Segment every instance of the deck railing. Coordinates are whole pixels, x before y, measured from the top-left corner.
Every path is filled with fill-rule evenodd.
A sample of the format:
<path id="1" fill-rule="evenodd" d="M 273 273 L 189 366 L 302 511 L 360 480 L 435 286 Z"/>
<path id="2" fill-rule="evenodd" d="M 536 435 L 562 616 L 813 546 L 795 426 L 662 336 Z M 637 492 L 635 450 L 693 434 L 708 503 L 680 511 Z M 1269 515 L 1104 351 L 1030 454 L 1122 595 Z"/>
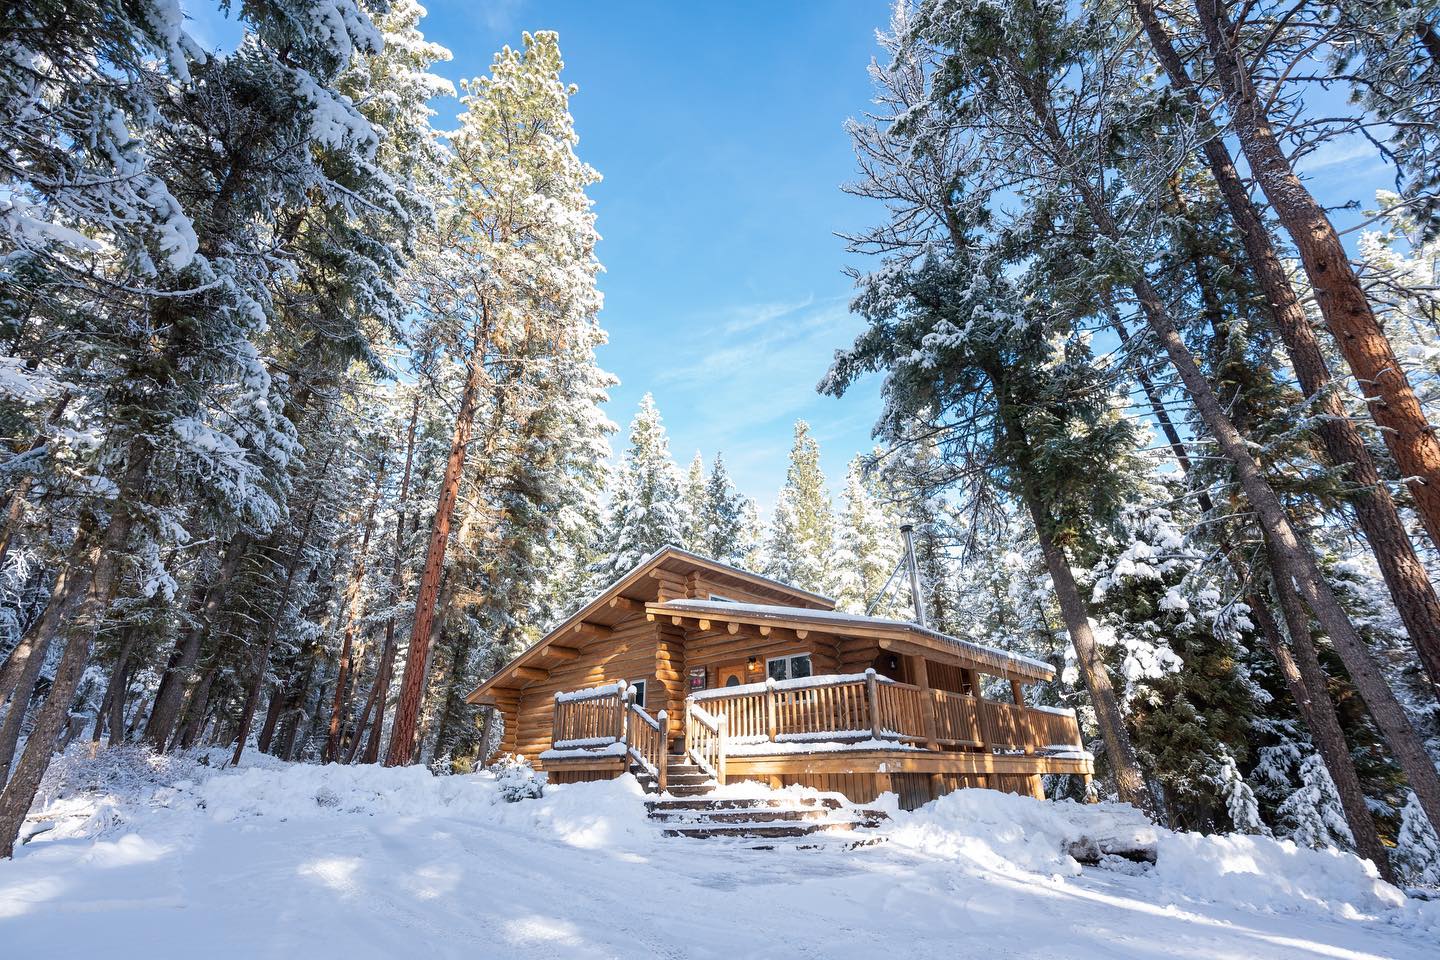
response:
<path id="1" fill-rule="evenodd" d="M 728 738 L 727 719 L 726 715 L 715 716 L 699 705 L 692 698 L 687 701 L 685 731 L 686 753 L 691 761 L 722 785 L 726 783 L 726 747 Z"/>
<path id="2" fill-rule="evenodd" d="M 860 745 L 874 740 L 941 750 L 969 750 L 1034 753 L 1083 749 L 1074 711 L 1028 707 L 892 681 L 871 671 L 857 675 L 812 677 L 698 692 L 687 700 L 684 725 L 686 753 L 702 770 L 724 783 L 727 753 L 734 747 L 745 752 L 763 752 L 762 744 L 837 741 Z M 554 745 L 557 750 L 609 750 L 633 760 L 657 778 L 664 791 L 668 753 L 666 716 L 663 710 L 654 718 L 633 701 L 634 690 L 621 683 L 555 695 Z"/>
<path id="3" fill-rule="evenodd" d="M 874 740 L 933 746 L 942 749 L 970 749 L 1032 752 L 1082 746 L 1074 712 L 1032 708 L 891 681 L 870 671 L 863 675 L 819 676 L 789 681 L 774 681 L 696 693 L 689 700 L 711 718 L 726 721 L 728 741 L 744 745 L 779 742 Z M 696 726 L 687 715 L 687 745 Z"/>
<path id="4" fill-rule="evenodd" d="M 619 741 L 623 735 L 625 720 L 625 684 L 621 682 L 578 691 L 557 693 L 555 697 L 553 726 L 552 730 L 555 749 L 576 749 L 601 746 Z"/>
<path id="5" fill-rule="evenodd" d="M 615 684 L 556 694 L 552 732 L 553 749 L 563 751 L 613 751 L 617 742 L 622 748 L 618 755 L 636 762 L 656 779 L 662 793 L 667 787 L 668 748 L 665 710 L 653 717 L 634 701 L 636 690 L 622 681 Z"/>
<path id="6" fill-rule="evenodd" d="M 668 747 L 666 734 L 667 718 L 666 712 L 662 710 L 652 718 L 645 709 L 634 702 L 634 688 L 630 688 L 626 695 L 628 710 L 626 717 L 626 728 L 622 737 L 626 743 L 628 757 L 632 758 L 656 779 L 659 791 L 663 793 L 667 787 L 667 773 Z"/>

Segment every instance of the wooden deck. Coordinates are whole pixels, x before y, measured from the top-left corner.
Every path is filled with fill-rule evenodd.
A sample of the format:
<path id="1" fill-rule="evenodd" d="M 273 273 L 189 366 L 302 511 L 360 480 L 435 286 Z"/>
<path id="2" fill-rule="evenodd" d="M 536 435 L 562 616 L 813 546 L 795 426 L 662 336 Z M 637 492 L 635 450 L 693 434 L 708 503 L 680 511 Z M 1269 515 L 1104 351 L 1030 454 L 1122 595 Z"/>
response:
<path id="1" fill-rule="evenodd" d="M 1092 777 L 1093 762 L 1083 747 L 1073 712 L 1041 709 L 891 681 L 870 670 L 860 675 L 822 676 L 698 692 L 685 701 L 683 755 L 720 784 L 751 779 L 779 786 L 798 784 L 841 793 L 858 803 L 871 802 L 881 793 L 896 792 L 907 810 L 958 788 L 987 787 L 1043 798 L 1040 777 L 1048 773 Z M 553 749 L 542 755 L 544 767 L 556 783 L 617 777 L 633 764 L 653 774 L 663 792 L 668 751 L 660 730 L 669 729 L 663 712 L 654 718 L 632 702 L 622 683 L 555 696 Z"/>

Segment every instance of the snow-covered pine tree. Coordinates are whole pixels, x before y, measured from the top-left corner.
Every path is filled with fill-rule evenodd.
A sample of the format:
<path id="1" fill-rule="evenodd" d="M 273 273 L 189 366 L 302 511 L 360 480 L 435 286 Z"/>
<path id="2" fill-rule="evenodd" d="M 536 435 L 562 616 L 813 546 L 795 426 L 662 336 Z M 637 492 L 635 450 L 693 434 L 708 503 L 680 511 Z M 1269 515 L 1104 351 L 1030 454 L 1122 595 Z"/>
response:
<path id="1" fill-rule="evenodd" d="M 531 380 L 576 359 L 583 375 L 564 383 L 579 390 L 578 403 L 567 408 L 579 429 L 571 458 L 595 453 L 606 422 L 597 409 L 607 380 L 594 368 L 592 350 L 603 338 L 593 320 L 599 308 L 594 217 L 586 191 L 600 176 L 574 153 L 578 140 L 568 101 L 577 88 L 560 81 L 563 65 L 556 33 L 525 34 L 523 50 L 504 49 L 495 57 L 491 75 L 463 84 L 461 125 L 449 139 L 453 151 L 440 200 L 439 230 L 413 288 L 429 350 L 441 358 L 436 368 L 458 385 L 449 456 L 440 483 L 426 560 L 417 588 L 416 611 L 385 763 L 411 763 L 429 668 L 432 627 L 445 622 L 458 584 L 442 584 L 453 514 L 466 476 L 467 450 L 478 420 L 483 447 L 474 458 L 486 476 L 469 478 L 477 493 L 464 518 L 478 538 L 493 534 L 498 511 L 487 501 L 489 481 L 507 474 L 505 454 L 526 455 L 510 445 L 525 442 L 527 427 L 546 420 Z"/>
<path id="2" fill-rule="evenodd" d="M 1399 879 L 1408 886 L 1428 888 L 1440 888 L 1440 839 L 1426 817 L 1415 796 L 1412 792 L 1402 810 L 1400 830 L 1396 840 L 1396 847 L 1392 857 L 1392 863 Z"/>
<path id="3" fill-rule="evenodd" d="M 1299 845 L 1315 848 L 1331 846 L 1349 850 L 1354 848 L 1354 839 L 1348 825 L 1333 781 L 1323 761 L 1316 754 L 1309 754 L 1301 762 L 1299 768 L 1300 785 L 1277 809 L 1280 835 L 1293 840 Z"/>
<path id="4" fill-rule="evenodd" d="M 880 591 L 894 572 L 903 552 L 898 529 L 900 521 L 866 469 L 864 457 L 857 455 L 848 466 L 836 535 L 835 594 L 840 609 L 863 614 L 871 603 L 879 598 Z M 893 584 L 891 590 L 871 612 L 881 616 L 891 616 L 908 608 L 908 595 L 903 584 L 897 590 Z"/>
<path id="5" fill-rule="evenodd" d="M 768 576 L 810 591 L 828 595 L 834 588 L 835 534 L 832 504 L 820 462 L 820 451 L 807 423 L 802 420 L 796 422 L 785 483 L 778 497 L 767 540 Z"/>
<path id="6" fill-rule="evenodd" d="M 745 568 L 750 561 L 756 534 L 753 504 L 738 491 L 731 479 L 722 454 L 717 452 L 712 462 L 711 469 L 704 482 L 703 503 L 700 515 L 703 534 L 700 543 L 700 552 L 723 563 Z"/>
<path id="7" fill-rule="evenodd" d="M 606 546 L 599 559 L 597 573 L 603 582 L 610 582 L 636 566 L 647 556 L 666 545 L 680 545 L 685 541 L 686 517 L 682 479 L 670 453 L 668 436 L 652 395 L 646 392 L 629 427 L 629 445 L 620 468 L 614 473 L 608 521 L 603 531 L 603 542 Z"/>
<path id="8" fill-rule="evenodd" d="M 702 454 L 697 450 L 687 469 L 682 489 L 683 519 L 685 537 L 679 545 L 685 549 L 708 556 L 705 520 L 706 506 L 706 476 Z"/>

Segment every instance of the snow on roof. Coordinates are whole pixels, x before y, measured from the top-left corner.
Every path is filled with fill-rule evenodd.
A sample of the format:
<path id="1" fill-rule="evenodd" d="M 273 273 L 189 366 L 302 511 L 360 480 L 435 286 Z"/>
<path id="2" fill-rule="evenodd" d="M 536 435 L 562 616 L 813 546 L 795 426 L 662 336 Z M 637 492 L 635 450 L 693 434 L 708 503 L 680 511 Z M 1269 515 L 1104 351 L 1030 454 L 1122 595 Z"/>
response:
<path id="1" fill-rule="evenodd" d="M 726 613 L 736 613 L 781 619 L 798 619 L 833 622 L 843 624 L 898 629 L 927 636 L 949 644 L 983 661 L 1011 663 L 1026 673 L 1041 672 L 1046 678 L 1055 675 L 1053 666 L 1043 661 L 935 631 L 912 622 L 843 612 L 773 605 L 692 599 L 674 599 L 654 606 L 660 609 L 678 609 L 709 612 L 722 616 Z"/>
<path id="2" fill-rule="evenodd" d="M 773 578 L 725 563 L 721 561 L 695 553 L 673 545 L 666 545 L 645 559 L 646 564 L 662 553 L 669 552 L 685 558 L 698 561 L 734 572 L 747 578 L 764 582 L 772 585 L 778 589 L 790 593 L 796 593 L 811 597 L 834 606 L 837 602 L 834 598 L 795 586 Z"/>

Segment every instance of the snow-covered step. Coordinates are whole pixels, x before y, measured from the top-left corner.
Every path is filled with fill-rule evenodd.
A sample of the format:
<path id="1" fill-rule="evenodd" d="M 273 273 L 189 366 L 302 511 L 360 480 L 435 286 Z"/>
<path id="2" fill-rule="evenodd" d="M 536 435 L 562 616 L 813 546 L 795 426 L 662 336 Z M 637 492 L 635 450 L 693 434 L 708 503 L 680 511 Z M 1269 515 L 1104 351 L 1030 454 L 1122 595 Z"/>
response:
<path id="1" fill-rule="evenodd" d="M 847 833 L 857 829 L 876 827 L 888 818 L 884 811 L 855 807 L 838 795 L 797 795 L 777 793 L 747 797 L 721 797 L 701 800 L 670 797 L 647 800 L 648 816 L 661 824 L 663 836 L 702 839 L 723 838 L 736 839 L 797 839 L 825 833 Z"/>
<path id="2" fill-rule="evenodd" d="M 781 796 L 769 797 L 732 797 L 703 800 L 657 798 L 645 800 L 647 805 L 652 811 L 658 809 L 717 810 L 766 809 L 786 809 L 798 807 L 822 807 L 833 810 L 847 806 L 846 802 L 837 795 L 811 795 L 798 797 Z"/>

